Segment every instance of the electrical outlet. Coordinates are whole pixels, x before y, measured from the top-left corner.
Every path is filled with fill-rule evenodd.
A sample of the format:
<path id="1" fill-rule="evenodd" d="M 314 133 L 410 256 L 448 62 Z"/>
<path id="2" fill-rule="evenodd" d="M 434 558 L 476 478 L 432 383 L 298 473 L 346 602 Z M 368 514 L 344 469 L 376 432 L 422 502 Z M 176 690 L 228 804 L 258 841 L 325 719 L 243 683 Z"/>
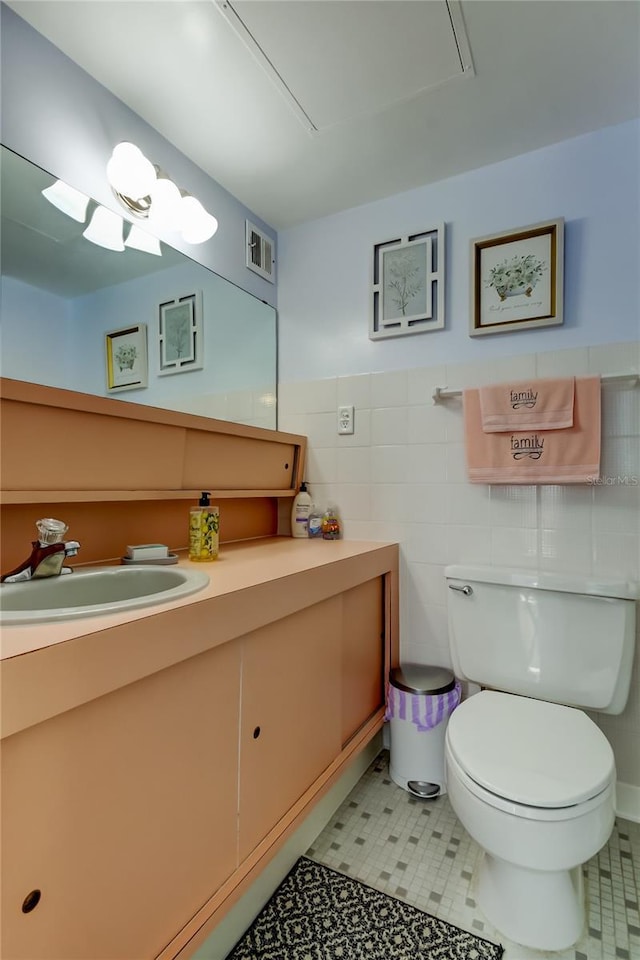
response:
<path id="1" fill-rule="evenodd" d="M 354 409 L 353 405 L 343 405 L 338 407 L 338 434 L 354 434 Z"/>

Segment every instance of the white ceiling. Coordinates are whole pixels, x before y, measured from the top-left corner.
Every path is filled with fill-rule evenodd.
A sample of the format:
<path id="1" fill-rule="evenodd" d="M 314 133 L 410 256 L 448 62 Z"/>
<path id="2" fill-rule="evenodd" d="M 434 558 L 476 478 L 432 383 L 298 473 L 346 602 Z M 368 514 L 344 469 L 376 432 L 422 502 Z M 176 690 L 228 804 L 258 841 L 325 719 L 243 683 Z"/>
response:
<path id="1" fill-rule="evenodd" d="M 432 182 L 640 115 L 640 3 L 636 0 L 464 0 L 446 5 L 445 0 L 231 0 L 231 10 L 212 0 L 19 0 L 7 4 L 136 112 L 266 222 L 279 229 Z M 254 37 L 253 50 L 232 22 L 236 13 Z"/>

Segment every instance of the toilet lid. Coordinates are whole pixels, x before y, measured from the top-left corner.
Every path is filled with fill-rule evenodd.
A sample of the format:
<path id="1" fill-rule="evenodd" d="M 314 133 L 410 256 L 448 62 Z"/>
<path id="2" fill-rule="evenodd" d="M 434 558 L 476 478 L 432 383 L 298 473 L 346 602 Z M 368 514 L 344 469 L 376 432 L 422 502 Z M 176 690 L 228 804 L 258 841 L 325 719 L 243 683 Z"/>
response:
<path id="1" fill-rule="evenodd" d="M 459 706 L 450 717 L 447 734 L 449 748 L 462 769 L 479 785 L 505 799 L 535 807 L 559 808 L 574 805 L 597 795 L 608 785 L 615 771 L 613 752 L 609 743 L 595 723 L 581 710 L 552 703 L 491 691 L 482 691 Z"/>

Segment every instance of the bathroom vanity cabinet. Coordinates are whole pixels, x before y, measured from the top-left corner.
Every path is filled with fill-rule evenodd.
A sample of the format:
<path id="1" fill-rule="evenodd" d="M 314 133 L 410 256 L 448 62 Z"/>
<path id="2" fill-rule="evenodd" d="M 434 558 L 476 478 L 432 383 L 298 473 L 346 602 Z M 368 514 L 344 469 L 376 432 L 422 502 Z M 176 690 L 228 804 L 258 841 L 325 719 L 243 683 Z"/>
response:
<path id="1" fill-rule="evenodd" d="M 389 544 L 273 539 L 228 547 L 210 568 L 211 585 L 200 593 L 168 606 L 36 628 L 6 628 L 9 656 L 2 661 L 2 957 L 6 960 L 146 960 L 188 957 L 383 724 L 385 671 L 397 661 L 397 546 Z"/>

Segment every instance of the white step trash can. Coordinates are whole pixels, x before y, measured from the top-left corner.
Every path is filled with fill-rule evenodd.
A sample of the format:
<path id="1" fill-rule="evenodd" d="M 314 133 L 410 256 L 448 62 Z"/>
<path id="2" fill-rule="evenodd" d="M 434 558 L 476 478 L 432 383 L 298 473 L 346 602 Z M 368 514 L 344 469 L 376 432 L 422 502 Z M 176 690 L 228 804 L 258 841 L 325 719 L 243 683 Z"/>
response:
<path id="1" fill-rule="evenodd" d="M 446 727 L 449 717 L 461 700 L 461 687 L 451 671 L 445 668 L 409 663 L 391 670 L 390 674 L 385 719 L 390 720 L 390 774 L 393 781 L 416 797 L 431 799 L 446 793 L 444 766 L 444 751 Z"/>

